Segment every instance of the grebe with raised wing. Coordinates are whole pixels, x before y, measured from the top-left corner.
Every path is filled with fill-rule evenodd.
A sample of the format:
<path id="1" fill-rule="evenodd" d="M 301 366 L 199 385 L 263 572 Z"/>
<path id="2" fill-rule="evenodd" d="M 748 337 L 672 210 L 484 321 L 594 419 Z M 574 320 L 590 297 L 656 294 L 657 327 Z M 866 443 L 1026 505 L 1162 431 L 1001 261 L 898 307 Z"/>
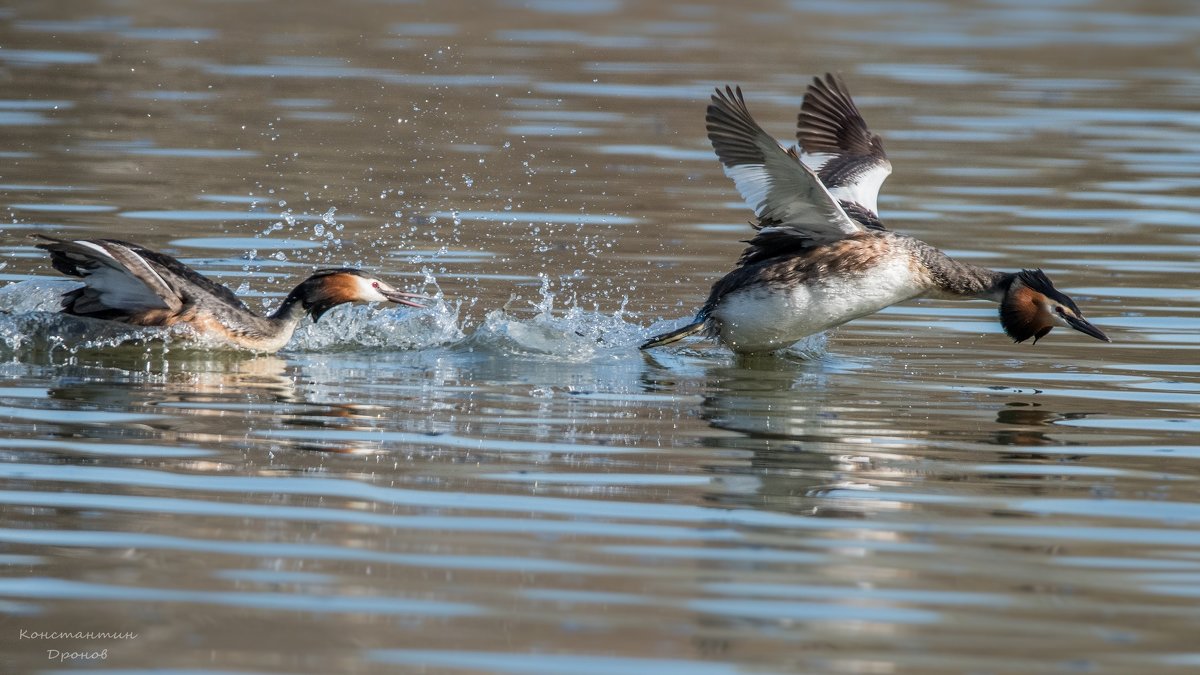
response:
<path id="1" fill-rule="evenodd" d="M 801 339 L 904 301 L 922 297 L 957 300 L 988 300 L 999 303 L 1002 328 L 1015 342 L 1038 341 L 1056 326 L 1067 326 L 1104 342 L 1110 339 L 1087 320 L 1071 298 L 1057 290 L 1041 269 L 1001 272 L 955 260 L 924 241 L 886 230 L 877 213 L 877 194 L 892 169 L 879 136 L 870 131 L 841 79 L 830 73 L 809 85 L 798 119 L 798 148 L 784 148 L 753 120 L 740 89 L 716 90 L 706 114 L 707 134 L 725 171 L 756 215 L 755 233 L 734 269 L 713 285 L 707 300 L 690 324 L 646 341 L 642 350 L 669 344 L 697 334 L 715 337 L 737 353 L 754 353 L 783 349 Z"/>
<path id="2" fill-rule="evenodd" d="M 354 268 L 320 269 L 294 288 L 271 316 L 261 316 L 250 309 L 235 294 L 172 257 L 135 244 L 111 239 L 67 240 L 35 234 L 43 242 L 36 245 L 50 253 L 52 267 L 65 275 L 82 278 L 84 286 L 64 293 L 61 310 L 67 314 L 143 326 L 170 326 L 185 324 L 200 335 L 215 338 L 241 348 L 262 352 L 275 352 L 288 342 L 305 314 L 315 321 L 334 306 L 350 302 L 389 302 L 415 307 L 424 307 L 413 300 L 426 297 L 400 291 L 385 282 Z"/>

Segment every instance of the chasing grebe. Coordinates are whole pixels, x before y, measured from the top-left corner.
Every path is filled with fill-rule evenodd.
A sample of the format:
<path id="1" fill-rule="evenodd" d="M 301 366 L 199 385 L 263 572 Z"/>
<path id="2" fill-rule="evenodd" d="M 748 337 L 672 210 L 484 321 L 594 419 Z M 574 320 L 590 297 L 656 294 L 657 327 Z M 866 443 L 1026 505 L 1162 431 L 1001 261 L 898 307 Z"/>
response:
<path id="1" fill-rule="evenodd" d="M 320 269 L 292 290 L 274 313 L 265 317 L 252 312 L 231 290 L 210 280 L 173 257 L 133 244 L 112 239 L 66 240 L 40 235 L 33 236 L 44 241 L 36 245 L 50 253 L 52 266 L 63 274 L 82 278 L 84 286 L 63 294 L 62 311 L 68 314 L 144 326 L 171 326 L 184 323 L 203 336 L 213 337 L 245 349 L 262 352 L 275 352 L 287 344 L 305 313 L 316 321 L 332 307 L 349 302 L 391 302 L 414 307 L 424 306 L 411 300 L 425 297 L 400 291 L 358 269 Z"/>

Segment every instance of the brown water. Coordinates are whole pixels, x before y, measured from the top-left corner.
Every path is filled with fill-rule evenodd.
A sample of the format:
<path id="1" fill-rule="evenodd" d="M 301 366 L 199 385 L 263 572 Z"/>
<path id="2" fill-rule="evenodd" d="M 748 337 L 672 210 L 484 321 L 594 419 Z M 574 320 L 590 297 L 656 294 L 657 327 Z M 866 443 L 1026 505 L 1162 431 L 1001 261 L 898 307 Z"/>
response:
<path id="1" fill-rule="evenodd" d="M 0 314 L 0 672 L 479 673 L 1188 673 L 1200 668 L 1200 365 L 1200 229 L 1194 214 L 1200 204 L 1199 20 L 1191 3 L 988 1 L 632 3 L 618 0 L 457 2 L 18 2 L 0 11 L 0 198 L 6 206 Z M 998 268 L 1043 267 L 1113 339 L 1111 346 L 1060 329 L 1035 346 L 1010 344 L 988 303 L 911 302 L 848 325 L 799 354 L 740 362 L 718 347 L 639 354 L 639 341 L 691 314 L 739 252 L 749 216 L 706 145 L 702 110 L 713 86 L 740 83 L 763 126 L 788 139 L 806 81 L 825 70 L 842 71 L 897 168 L 880 201 L 885 222 L 964 258 Z M 129 238 L 180 257 L 265 307 L 317 265 L 356 264 L 442 298 L 426 311 L 341 307 L 275 357 L 201 351 L 160 335 L 122 332 L 49 314 L 64 283 L 25 237 L 33 232 Z M 53 638 L 50 631 L 136 634 Z"/>

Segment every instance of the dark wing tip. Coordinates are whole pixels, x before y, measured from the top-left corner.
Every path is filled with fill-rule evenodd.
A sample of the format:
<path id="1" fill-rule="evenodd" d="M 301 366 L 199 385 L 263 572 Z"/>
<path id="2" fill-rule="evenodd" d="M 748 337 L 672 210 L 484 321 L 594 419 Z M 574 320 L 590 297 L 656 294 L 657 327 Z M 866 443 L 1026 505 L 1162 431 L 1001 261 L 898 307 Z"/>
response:
<path id="1" fill-rule="evenodd" d="M 712 99 L 714 103 L 725 99 L 739 101 L 743 101 L 742 91 L 739 85 L 730 85 L 726 84 L 723 92 L 721 87 L 716 87 Z"/>
<path id="2" fill-rule="evenodd" d="M 881 137 L 872 133 L 853 100 L 847 86 L 840 76 L 833 73 L 826 73 L 823 79 L 816 76 L 806 91 L 798 118 L 797 140 L 806 153 L 848 154 L 886 158 Z"/>
<path id="3" fill-rule="evenodd" d="M 59 238 L 39 233 L 33 233 L 28 235 L 29 239 L 38 243 L 33 244 L 37 248 L 48 251 L 53 251 L 71 243 L 69 240 Z"/>
<path id="4" fill-rule="evenodd" d="M 886 231 L 887 228 L 877 214 L 868 208 L 854 202 L 841 202 L 841 206 L 848 216 L 864 227 L 871 230 Z"/>
<path id="5" fill-rule="evenodd" d="M 38 233 L 29 234 L 30 240 L 41 241 L 34 246 L 48 252 L 52 268 L 66 276 L 81 277 L 85 276 L 85 272 L 97 263 L 91 261 L 96 257 L 95 252 L 87 249 L 75 241 L 58 238 Z"/>
<path id="6" fill-rule="evenodd" d="M 736 88 L 726 85 L 723 93 L 718 87 L 707 108 L 705 117 L 707 134 L 720 161 L 727 167 L 732 167 L 750 164 L 761 164 L 765 162 L 763 151 L 757 144 L 756 139 L 766 135 L 759 125 L 755 122 L 746 105 L 740 86 Z"/>

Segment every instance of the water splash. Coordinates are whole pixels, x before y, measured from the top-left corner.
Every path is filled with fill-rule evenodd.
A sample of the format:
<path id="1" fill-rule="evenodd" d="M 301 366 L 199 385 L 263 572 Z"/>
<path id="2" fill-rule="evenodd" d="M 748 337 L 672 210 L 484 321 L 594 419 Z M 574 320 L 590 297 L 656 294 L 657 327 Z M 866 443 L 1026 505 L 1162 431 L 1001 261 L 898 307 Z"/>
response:
<path id="1" fill-rule="evenodd" d="M 489 312 L 475 332 L 461 344 L 466 347 L 506 353 L 550 355 L 567 360 L 582 361 L 627 354 L 647 337 L 647 329 L 624 320 L 624 302 L 613 314 L 605 314 L 597 310 L 586 310 L 575 305 L 556 317 L 554 313 L 555 293 L 550 290 L 549 278 L 543 274 L 539 301 L 530 304 L 535 313 L 532 318 L 520 318 L 504 308 Z"/>
<path id="2" fill-rule="evenodd" d="M 786 349 L 781 351 L 786 354 L 804 360 L 815 360 L 824 356 L 828 353 L 828 341 L 830 336 L 830 332 L 823 332 L 817 334 L 808 336 L 803 338 Z"/>
<path id="3" fill-rule="evenodd" d="M 81 286 L 80 282 L 67 279 L 44 279 L 15 282 L 0 287 L 0 311 L 17 314 L 32 312 L 57 312 L 61 307 L 62 295 Z"/>
<path id="4" fill-rule="evenodd" d="M 414 350 L 449 344 L 463 339 L 464 333 L 459 324 L 460 303 L 449 304 L 440 298 L 426 309 L 390 308 L 382 309 L 360 305 L 343 305 L 329 312 L 320 322 L 302 324 L 286 349 L 305 352 L 361 349 Z"/>
<path id="5" fill-rule="evenodd" d="M 104 349 L 126 344 L 141 344 L 170 335 L 169 331 L 138 327 L 106 321 L 76 317 L 55 312 L 34 311 L 17 314 L 0 312 L 0 351 L 18 353 L 53 353 L 62 351 L 73 354 L 81 350 L 94 349 Z"/>
<path id="6" fill-rule="evenodd" d="M 527 301 L 528 309 L 505 307 L 488 312 L 473 332 L 462 317 L 465 299 L 447 302 L 439 289 L 426 309 L 353 305 L 338 306 L 316 323 L 304 321 L 284 351 L 295 352 L 319 352 L 363 350 L 404 351 L 442 347 L 508 354 L 546 355 L 561 360 L 581 362 L 602 359 L 628 358 L 649 337 L 678 327 L 680 320 L 659 320 L 646 328 L 625 318 L 625 300 L 611 313 L 581 307 L 574 301 L 564 312 L 554 310 L 559 293 L 552 290 L 550 277 L 542 275 L 537 301 Z M 79 286 L 76 281 L 35 279 L 0 286 L 0 351 L 75 351 L 152 343 L 167 348 L 236 350 L 226 343 L 201 336 L 182 326 L 169 329 L 140 327 L 59 314 L 60 295 Z M 827 334 L 806 337 L 785 352 L 790 356 L 808 361 L 826 354 Z M 703 342 L 696 348 L 685 346 L 674 351 L 696 356 L 709 352 L 711 342 Z M 426 273 L 425 284 L 437 289 L 435 277 Z"/>

